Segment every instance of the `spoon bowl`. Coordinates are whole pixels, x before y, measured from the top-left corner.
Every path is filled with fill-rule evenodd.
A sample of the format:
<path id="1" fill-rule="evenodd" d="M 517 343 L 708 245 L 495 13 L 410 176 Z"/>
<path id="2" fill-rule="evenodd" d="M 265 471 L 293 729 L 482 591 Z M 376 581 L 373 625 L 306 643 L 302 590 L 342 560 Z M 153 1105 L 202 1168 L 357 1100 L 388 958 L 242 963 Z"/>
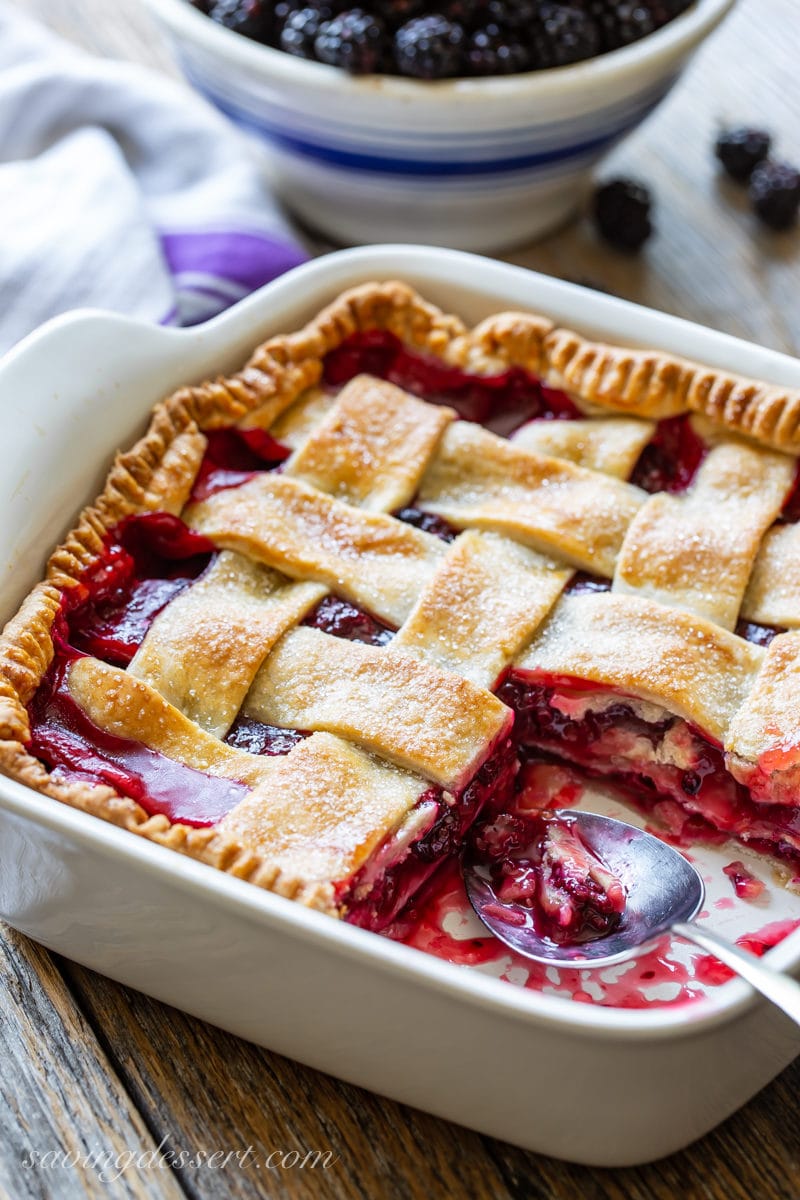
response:
<path id="1" fill-rule="evenodd" d="M 488 868 L 472 847 L 464 859 L 464 875 L 468 898 L 480 918 L 497 938 L 528 959 L 556 966 L 607 966 L 626 960 L 644 944 L 669 931 L 676 923 L 691 922 L 703 906 L 705 891 L 701 876 L 680 852 L 645 831 L 621 821 L 596 814 L 564 809 L 553 814 L 577 825 L 582 841 L 623 884 L 627 894 L 626 908 L 614 930 L 603 936 L 570 944 L 557 944 L 536 928 L 533 914 L 527 906 L 500 901 L 493 887 Z M 514 922 L 502 920 L 503 910 L 509 910 Z"/>
<path id="2" fill-rule="evenodd" d="M 556 967 L 585 969 L 608 966 L 630 959 L 643 945 L 668 932 L 690 941 L 717 957 L 800 1026 L 800 983 L 771 969 L 760 960 L 706 928 L 693 923 L 704 902 L 704 883 L 694 867 L 674 848 L 638 828 L 612 818 L 575 810 L 562 810 L 549 814 L 568 823 L 579 835 L 582 842 L 625 887 L 626 906 L 613 930 L 592 939 L 561 945 L 536 929 L 534 910 L 522 904 L 500 900 L 493 887 L 490 868 L 471 847 L 464 859 L 464 873 L 467 895 L 478 917 L 498 939 L 526 958 Z M 505 911 L 510 919 L 502 920 Z"/>

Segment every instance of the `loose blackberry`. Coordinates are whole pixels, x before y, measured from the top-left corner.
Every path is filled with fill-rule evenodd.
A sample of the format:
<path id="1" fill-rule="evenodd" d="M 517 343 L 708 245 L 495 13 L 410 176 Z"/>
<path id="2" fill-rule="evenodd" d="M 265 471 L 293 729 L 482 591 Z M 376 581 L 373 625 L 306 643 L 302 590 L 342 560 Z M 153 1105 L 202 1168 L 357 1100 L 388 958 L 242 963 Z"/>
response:
<path id="1" fill-rule="evenodd" d="M 330 13 L 316 8 L 304 7 L 289 14 L 284 23 L 280 36 L 280 48 L 286 52 L 295 56 L 310 59 L 315 58 L 315 40 L 324 21 L 330 19 Z"/>
<path id="2" fill-rule="evenodd" d="M 209 9 L 208 14 L 213 21 L 256 41 L 268 42 L 274 33 L 272 6 L 262 0 L 214 0 Z"/>
<path id="3" fill-rule="evenodd" d="M 464 28 L 459 23 L 448 21 L 443 15 L 433 14 L 413 19 L 400 28 L 394 38 L 394 56 L 397 67 L 401 74 L 417 78 L 431 80 L 457 76 L 463 68 L 465 36 Z"/>
<path id="4" fill-rule="evenodd" d="M 491 76 L 516 73 L 526 70 L 530 66 L 531 58 L 529 50 L 524 44 L 515 30 L 504 31 L 496 23 L 474 31 L 469 41 L 466 53 L 466 66 L 470 74 Z"/>
<path id="5" fill-rule="evenodd" d="M 632 43 L 652 33 L 657 28 L 657 23 L 650 8 L 640 0 L 588 0 L 588 11 L 596 21 L 601 51 L 608 52 Z"/>
<path id="6" fill-rule="evenodd" d="M 593 57 L 599 51 L 599 41 L 597 25 L 592 16 L 576 4 L 541 3 L 538 30 L 533 34 L 538 50 L 539 66 L 562 66 Z"/>
<path id="7" fill-rule="evenodd" d="M 771 137 L 766 131 L 741 127 L 722 131 L 716 140 L 715 153 L 730 177 L 738 181 L 743 182 L 747 181 L 758 164 L 767 159 L 771 146 Z"/>
<path id="8" fill-rule="evenodd" d="M 800 210 L 800 172 L 788 163 L 767 161 L 757 165 L 751 176 L 749 192 L 753 207 L 760 220 L 773 230 L 782 231 L 789 229 L 796 221 Z"/>
<path id="9" fill-rule="evenodd" d="M 356 8 L 345 11 L 333 19 L 322 24 L 314 43 L 314 49 L 317 57 L 320 61 L 343 69 L 352 74 L 369 74 L 379 72 L 386 64 L 389 43 L 385 27 L 382 21 L 361 9 Z"/>
<path id="10" fill-rule="evenodd" d="M 652 205 L 651 192 L 642 184 L 629 178 L 617 178 L 602 185 L 596 190 L 593 201 L 592 213 L 596 227 L 605 241 L 616 248 L 629 252 L 637 252 L 652 234 L 653 228 L 650 217 Z"/>

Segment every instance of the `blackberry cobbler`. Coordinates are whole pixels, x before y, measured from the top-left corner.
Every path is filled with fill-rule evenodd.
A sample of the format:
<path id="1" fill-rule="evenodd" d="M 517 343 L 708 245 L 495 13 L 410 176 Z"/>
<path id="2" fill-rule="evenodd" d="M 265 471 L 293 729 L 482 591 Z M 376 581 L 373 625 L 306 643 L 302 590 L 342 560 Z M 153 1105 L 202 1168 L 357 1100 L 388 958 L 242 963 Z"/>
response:
<path id="1" fill-rule="evenodd" d="M 796 456 L 800 451 L 800 392 L 735 377 L 658 352 L 597 344 L 529 313 L 500 313 L 470 330 L 398 283 L 369 284 L 343 295 L 300 332 L 271 339 L 235 375 L 179 391 L 157 407 L 146 437 L 114 463 L 101 498 L 83 515 L 0 640 L 0 768 L 37 790 L 244 879 L 370 929 L 383 929 L 440 866 L 456 859 L 474 827 L 487 846 L 521 806 L 530 814 L 536 763 L 561 761 L 617 782 L 670 833 L 700 838 L 732 836 L 795 867 L 800 859 L 800 542 Z M 612 920 L 619 896 L 582 864 L 576 841 L 549 824 L 502 867 L 513 888 L 542 888 L 558 910 Z"/>

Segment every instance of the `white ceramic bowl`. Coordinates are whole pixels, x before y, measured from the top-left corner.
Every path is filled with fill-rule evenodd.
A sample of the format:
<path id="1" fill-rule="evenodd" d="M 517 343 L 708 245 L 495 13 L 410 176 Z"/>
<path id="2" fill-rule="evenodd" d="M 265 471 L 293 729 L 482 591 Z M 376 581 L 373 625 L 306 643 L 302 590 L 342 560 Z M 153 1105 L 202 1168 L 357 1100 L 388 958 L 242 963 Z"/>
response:
<path id="1" fill-rule="evenodd" d="M 253 42 L 210 21 L 185 0 L 145 0 L 169 34 L 177 58 L 190 81 L 236 123 L 266 140 L 271 148 L 276 185 L 285 202 L 310 225 L 342 243 L 358 244 L 392 239 L 492 252 L 541 234 L 569 218 L 582 202 L 591 171 L 603 154 L 647 116 L 671 88 L 690 55 L 730 9 L 734 0 L 699 0 L 687 12 L 651 36 L 619 51 L 568 67 L 501 78 L 469 79 L 429 83 L 385 76 L 353 78 L 332 67 L 302 60 Z"/>
<path id="2" fill-rule="evenodd" d="M 688 1144 L 736 1109 L 787 1064 L 800 1048 L 797 1029 L 737 981 L 686 1007 L 638 1011 L 602 1008 L 528 990 L 441 960 L 329 918 L 181 856 L 0 777 L 0 916 L 59 953 L 258 1043 L 357 1084 L 540 1152 L 597 1165 L 623 1165 L 651 1160 Z M 301 267 L 204 326 L 174 331 L 99 312 L 60 317 L 24 342 L 0 364 L 0 622 L 8 617 L 41 573 L 46 554 L 100 486 L 115 449 L 142 431 L 151 404 L 178 385 L 236 368 L 262 337 L 297 328 L 344 288 L 373 279 L 403 278 L 435 302 L 473 322 L 507 306 L 536 310 L 593 335 L 663 348 L 757 377 L 800 387 L 800 362 L 582 288 L 472 256 L 421 247 L 381 247 L 335 254 Z M 800 914 L 797 897 L 771 886 L 768 909 L 744 917 L 758 924 Z M 771 966 L 792 969 L 800 965 L 800 930 L 768 954 Z"/>

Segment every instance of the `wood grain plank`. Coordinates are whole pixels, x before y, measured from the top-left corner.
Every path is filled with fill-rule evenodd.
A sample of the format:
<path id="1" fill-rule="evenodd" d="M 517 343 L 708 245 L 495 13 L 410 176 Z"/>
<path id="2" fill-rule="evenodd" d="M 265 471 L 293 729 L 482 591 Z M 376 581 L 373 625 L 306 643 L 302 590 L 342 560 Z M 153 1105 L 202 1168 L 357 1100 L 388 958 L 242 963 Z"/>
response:
<path id="1" fill-rule="evenodd" d="M 457 1195 L 484 1200 L 679 1200 L 796 1200 L 800 1192 L 800 1123 L 795 1119 L 800 1088 L 800 1060 L 726 1123 L 683 1153 L 644 1167 L 621 1170 L 593 1170 L 543 1157 L 476 1134 L 340 1082 L 247 1043 L 72 964 L 62 964 L 92 1023 L 103 1030 L 112 1059 L 149 1125 L 175 1145 L 232 1149 L 252 1144 L 262 1159 L 274 1148 L 332 1150 L 339 1160 L 328 1172 L 282 1171 L 270 1177 L 269 1197 L 282 1200 L 370 1200 L 384 1195 L 406 1200 L 446 1200 Z M 259 1178 L 233 1169 L 225 1174 L 226 1196 L 248 1200 L 258 1195 Z M 198 1173 L 181 1181 L 196 1200 L 214 1197 L 218 1179 Z"/>
<path id="2" fill-rule="evenodd" d="M 116 1168 L 110 1164 L 105 1179 L 83 1161 L 87 1155 L 107 1153 L 115 1159 L 130 1149 L 138 1153 L 155 1149 L 155 1142 L 108 1061 L 47 951 L 13 931 L 0 927 L 0 1187 L 14 1200 L 26 1197 L 72 1197 L 177 1200 L 184 1194 L 170 1171 L 145 1174 L 130 1169 L 115 1180 Z M 76 1156 L 76 1166 L 25 1166 L 54 1151 Z"/>
<path id="3" fill-rule="evenodd" d="M 480 1200 L 510 1200 L 499 1171 L 487 1157 L 483 1139 L 476 1134 L 383 1099 L 261 1049 L 75 965 L 63 963 L 64 970 L 95 1028 L 100 1028 L 116 1067 L 148 1124 L 174 1148 L 234 1150 L 251 1145 L 262 1164 L 273 1150 L 332 1151 L 337 1160 L 329 1169 L 241 1170 L 233 1163 L 222 1172 L 190 1171 L 181 1174 L 181 1183 L 192 1198 L 204 1200 L 219 1196 L 223 1178 L 226 1198 L 248 1200 L 266 1193 L 273 1200 L 373 1200 L 384 1195 L 403 1200 L 424 1196 L 431 1200 L 468 1196 Z"/>

